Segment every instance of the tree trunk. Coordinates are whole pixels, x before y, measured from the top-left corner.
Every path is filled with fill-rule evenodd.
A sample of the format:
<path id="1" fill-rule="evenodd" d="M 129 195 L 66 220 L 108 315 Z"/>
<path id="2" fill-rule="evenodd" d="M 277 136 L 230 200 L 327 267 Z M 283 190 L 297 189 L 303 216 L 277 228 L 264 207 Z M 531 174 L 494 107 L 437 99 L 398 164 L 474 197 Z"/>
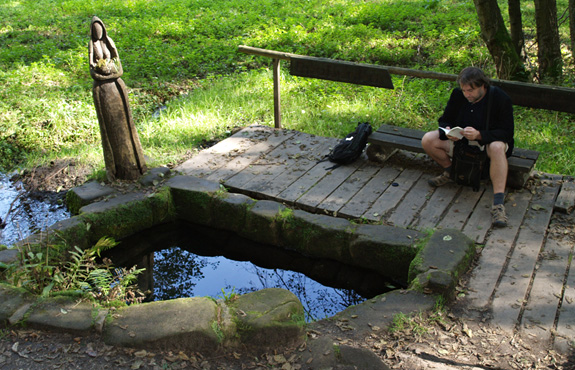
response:
<path id="1" fill-rule="evenodd" d="M 534 0 L 537 32 L 539 73 L 541 79 L 549 78 L 556 79 L 562 75 L 562 66 L 563 66 L 561 53 L 557 19 L 557 11 L 556 0 Z"/>
<path id="2" fill-rule="evenodd" d="M 523 63 L 505 26 L 501 12 L 496 0 L 474 0 L 475 5 L 481 29 L 481 34 L 493 59 L 497 70 L 497 74 L 500 79 L 517 80 L 526 80 L 526 73 Z"/>
<path id="3" fill-rule="evenodd" d="M 521 0 L 508 0 L 508 9 L 510 24 L 510 32 L 512 41 L 518 54 L 521 55 L 524 44 L 524 38 L 522 26 L 522 21 L 521 8 L 520 4 Z"/>
<path id="4" fill-rule="evenodd" d="M 569 13 L 569 17 L 570 37 L 570 44 L 572 56 L 575 52 L 575 0 L 569 0 L 569 6 L 568 4 Z"/>

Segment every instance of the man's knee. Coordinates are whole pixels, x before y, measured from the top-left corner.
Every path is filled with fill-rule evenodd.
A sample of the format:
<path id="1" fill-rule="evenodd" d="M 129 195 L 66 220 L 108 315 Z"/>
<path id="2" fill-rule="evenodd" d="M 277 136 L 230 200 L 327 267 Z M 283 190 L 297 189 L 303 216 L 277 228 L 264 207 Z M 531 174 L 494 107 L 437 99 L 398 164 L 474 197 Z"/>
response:
<path id="1" fill-rule="evenodd" d="M 487 151 L 490 158 L 492 158 L 496 156 L 501 156 L 506 157 L 507 144 L 504 142 L 500 141 L 496 141 L 489 144 L 488 145 Z"/>
<path id="2" fill-rule="evenodd" d="M 439 139 L 438 131 L 432 131 L 425 133 L 421 141 L 422 146 L 426 152 L 430 150 L 436 146 L 435 144 Z"/>

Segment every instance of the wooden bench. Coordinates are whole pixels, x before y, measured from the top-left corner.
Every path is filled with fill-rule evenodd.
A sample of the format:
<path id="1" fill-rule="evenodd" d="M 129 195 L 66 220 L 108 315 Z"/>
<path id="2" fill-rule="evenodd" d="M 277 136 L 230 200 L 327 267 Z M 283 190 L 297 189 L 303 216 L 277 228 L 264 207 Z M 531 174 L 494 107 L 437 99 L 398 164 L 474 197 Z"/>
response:
<path id="1" fill-rule="evenodd" d="M 367 155 L 371 160 L 380 162 L 386 160 L 398 150 L 405 150 L 420 153 L 425 153 L 421 145 L 421 140 L 425 132 L 420 130 L 398 127 L 390 125 L 383 125 L 370 135 L 368 141 L 370 144 L 367 151 Z M 525 149 L 514 148 L 512 155 L 508 160 L 509 168 L 507 186 L 513 188 L 522 188 L 525 184 L 530 175 L 539 156 L 539 152 Z"/>

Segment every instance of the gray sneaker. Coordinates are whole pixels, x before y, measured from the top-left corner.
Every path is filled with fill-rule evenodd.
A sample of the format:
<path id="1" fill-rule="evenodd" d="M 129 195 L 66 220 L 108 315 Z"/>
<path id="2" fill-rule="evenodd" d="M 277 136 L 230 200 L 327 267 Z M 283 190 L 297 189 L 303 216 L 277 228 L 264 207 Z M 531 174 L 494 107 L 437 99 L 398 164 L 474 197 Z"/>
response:
<path id="1" fill-rule="evenodd" d="M 441 175 L 435 177 L 428 180 L 428 184 L 434 187 L 439 187 L 444 185 L 452 181 L 450 177 L 450 173 L 448 171 L 444 171 Z"/>
<path id="2" fill-rule="evenodd" d="M 491 212 L 492 218 L 492 225 L 495 227 L 499 228 L 506 227 L 507 225 L 507 217 L 505 212 L 505 208 L 503 204 L 499 204 L 501 205 L 496 205 L 492 206 Z"/>

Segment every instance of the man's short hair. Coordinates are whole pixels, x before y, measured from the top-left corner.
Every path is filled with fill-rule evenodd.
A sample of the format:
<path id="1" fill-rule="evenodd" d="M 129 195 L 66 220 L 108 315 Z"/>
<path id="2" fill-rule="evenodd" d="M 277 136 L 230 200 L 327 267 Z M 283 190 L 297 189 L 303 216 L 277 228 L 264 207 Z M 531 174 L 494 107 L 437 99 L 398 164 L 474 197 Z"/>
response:
<path id="1" fill-rule="evenodd" d="M 480 68 L 474 67 L 467 67 L 462 70 L 458 75 L 457 82 L 460 86 L 465 85 L 469 85 L 474 88 L 482 86 L 489 87 L 490 83 L 489 79 Z"/>

